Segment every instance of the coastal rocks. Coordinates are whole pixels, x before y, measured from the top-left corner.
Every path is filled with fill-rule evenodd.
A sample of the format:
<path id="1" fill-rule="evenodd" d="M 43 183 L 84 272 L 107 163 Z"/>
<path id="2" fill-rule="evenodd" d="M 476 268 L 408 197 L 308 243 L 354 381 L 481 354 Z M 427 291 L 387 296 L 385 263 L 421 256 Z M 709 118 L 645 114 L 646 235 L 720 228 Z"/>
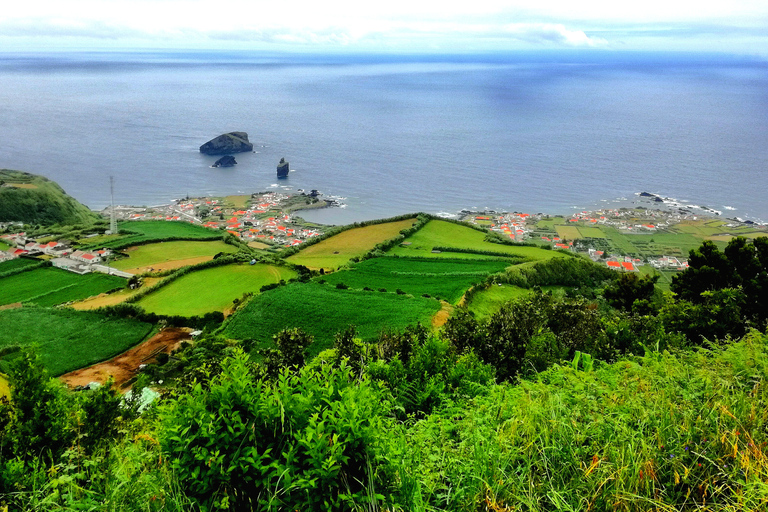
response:
<path id="1" fill-rule="evenodd" d="M 282 157 L 277 167 L 277 177 L 280 178 L 287 178 L 289 171 L 289 163 L 283 158 Z"/>
<path id="2" fill-rule="evenodd" d="M 212 167 L 216 168 L 217 167 L 231 167 L 237 164 L 237 163 L 234 157 L 230 155 L 227 155 L 220 158 L 214 163 Z"/>
<path id="3" fill-rule="evenodd" d="M 204 154 L 211 155 L 224 155 L 233 153 L 244 152 L 253 150 L 253 144 L 249 142 L 247 133 L 243 132 L 230 132 L 219 136 L 211 140 L 200 146 L 199 151 Z"/>

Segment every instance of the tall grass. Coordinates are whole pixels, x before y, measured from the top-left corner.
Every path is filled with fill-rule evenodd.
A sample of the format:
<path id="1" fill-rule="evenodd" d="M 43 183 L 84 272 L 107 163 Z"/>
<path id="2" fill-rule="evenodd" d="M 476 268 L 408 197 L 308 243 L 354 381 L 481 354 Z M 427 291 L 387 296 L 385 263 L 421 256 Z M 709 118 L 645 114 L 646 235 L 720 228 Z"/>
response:
<path id="1" fill-rule="evenodd" d="M 424 504 L 408 510 L 506 510 L 529 511 L 572 510 L 768 510 L 768 459 L 765 454 L 768 420 L 766 381 L 768 374 L 768 349 L 765 335 L 753 334 L 729 348 L 681 355 L 655 354 L 589 371 L 559 366 L 539 375 L 535 381 L 522 381 L 519 386 L 496 386 L 491 393 L 461 407 L 448 408 L 401 431 L 393 450 L 402 455 L 399 472 L 403 503 Z"/>

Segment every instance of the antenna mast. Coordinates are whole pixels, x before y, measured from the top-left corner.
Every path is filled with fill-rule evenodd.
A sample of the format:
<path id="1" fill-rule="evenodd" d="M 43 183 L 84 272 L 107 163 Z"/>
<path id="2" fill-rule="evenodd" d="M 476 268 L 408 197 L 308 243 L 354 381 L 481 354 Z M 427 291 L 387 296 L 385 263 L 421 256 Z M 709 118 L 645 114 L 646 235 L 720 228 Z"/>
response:
<path id="1" fill-rule="evenodd" d="M 110 226 L 110 230 L 112 234 L 117 234 L 117 228 L 115 208 L 114 201 L 114 180 L 112 176 L 110 176 L 110 182 L 111 204 L 111 211 Z"/>

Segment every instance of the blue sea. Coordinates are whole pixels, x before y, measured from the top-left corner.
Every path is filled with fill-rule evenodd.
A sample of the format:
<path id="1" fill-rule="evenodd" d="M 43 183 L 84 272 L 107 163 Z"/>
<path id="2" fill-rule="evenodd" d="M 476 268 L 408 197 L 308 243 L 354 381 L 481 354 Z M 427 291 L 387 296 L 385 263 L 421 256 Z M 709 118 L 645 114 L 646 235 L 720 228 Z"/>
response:
<path id="1" fill-rule="evenodd" d="M 305 217 L 319 222 L 340 223 L 419 211 L 452 213 L 465 208 L 568 214 L 573 209 L 631 203 L 637 192 L 647 191 L 720 210 L 726 216 L 768 221 L 768 62 L 720 55 L 650 54 L 595 52 L 441 56 L 311 55 L 205 52 L 125 52 L 113 53 L 0 54 L 0 167 L 39 173 L 56 181 L 71 195 L 96 210 L 109 205 L 109 176 L 115 177 L 115 201 L 120 204 L 155 205 L 186 196 L 223 195 L 273 190 L 317 189 L 328 196 L 341 197 L 346 207 L 305 213 Z M 247 131 L 255 152 L 238 154 L 236 168 L 210 168 L 216 158 L 199 154 L 198 147 L 209 139 L 228 131 Z M 276 180 L 276 165 L 285 156 L 292 170 L 287 180 Z"/>

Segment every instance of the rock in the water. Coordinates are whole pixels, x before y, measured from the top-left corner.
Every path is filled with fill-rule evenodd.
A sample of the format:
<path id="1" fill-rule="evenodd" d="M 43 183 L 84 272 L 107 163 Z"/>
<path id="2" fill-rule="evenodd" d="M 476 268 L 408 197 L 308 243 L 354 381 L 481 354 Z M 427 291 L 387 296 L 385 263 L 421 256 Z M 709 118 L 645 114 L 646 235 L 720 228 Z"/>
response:
<path id="1" fill-rule="evenodd" d="M 234 157 L 229 155 L 219 158 L 213 165 L 213 167 L 231 167 L 237 164 L 237 163 Z"/>
<path id="2" fill-rule="evenodd" d="M 284 178 L 288 176 L 289 170 L 289 163 L 283 158 L 282 157 L 277 167 L 277 177 L 280 178 Z"/>
<path id="3" fill-rule="evenodd" d="M 202 145 L 199 149 L 201 153 L 212 155 L 222 155 L 241 152 L 253 151 L 253 144 L 249 142 L 247 133 L 243 132 L 230 132 L 219 136 Z"/>

